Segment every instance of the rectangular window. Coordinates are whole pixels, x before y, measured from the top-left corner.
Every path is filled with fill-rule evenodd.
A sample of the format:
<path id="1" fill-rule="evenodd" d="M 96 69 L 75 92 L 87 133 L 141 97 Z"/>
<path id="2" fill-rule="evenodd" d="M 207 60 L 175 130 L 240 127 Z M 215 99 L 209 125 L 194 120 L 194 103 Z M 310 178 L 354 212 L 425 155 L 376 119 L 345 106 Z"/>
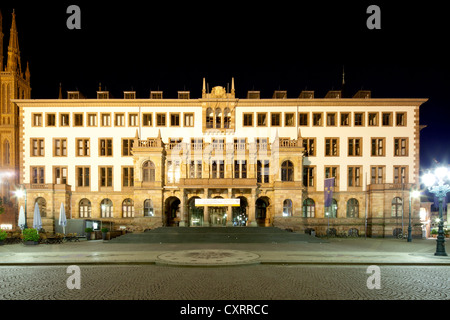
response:
<path id="1" fill-rule="evenodd" d="M 237 179 L 243 179 L 247 178 L 247 162 L 244 160 L 235 160 L 234 163 L 234 178 Z"/>
<path id="2" fill-rule="evenodd" d="M 260 183 L 269 183 L 270 165 L 269 160 L 258 160 L 257 163 L 257 182 Z"/>
<path id="3" fill-rule="evenodd" d="M 32 184 L 44 184 L 45 182 L 45 167 L 31 167 L 31 180 Z"/>
<path id="4" fill-rule="evenodd" d="M 156 125 L 159 127 L 165 127 L 166 125 L 166 114 L 162 113 L 157 113 L 156 116 Z"/>
<path id="5" fill-rule="evenodd" d="M 54 142 L 53 153 L 54 157 L 66 157 L 67 155 L 67 139 L 65 138 L 56 138 L 52 141 Z"/>
<path id="6" fill-rule="evenodd" d="M 90 127 L 96 127 L 97 125 L 97 114 L 95 113 L 88 113 L 87 116 L 87 126 Z"/>
<path id="7" fill-rule="evenodd" d="M 339 167 L 333 166 L 325 166 L 325 179 L 334 178 L 335 178 L 335 187 L 338 187 L 339 185 L 339 179 L 338 181 L 339 175 Z"/>
<path id="8" fill-rule="evenodd" d="M 123 167 L 122 170 L 122 187 L 134 187 L 134 167 Z"/>
<path id="9" fill-rule="evenodd" d="M 362 138 L 349 138 L 348 141 L 348 156 L 362 156 Z"/>
<path id="10" fill-rule="evenodd" d="M 271 113 L 271 126 L 281 126 L 281 114 L 279 113 Z"/>
<path id="11" fill-rule="evenodd" d="M 325 155 L 328 156 L 339 156 L 339 139 L 337 138 L 326 138 L 325 141 Z"/>
<path id="12" fill-rule="evenodd" d="M 56 184 L 66 184 L 67 182 L 67 167 L 54 167 L 53 171 L 54 175 L 53 183 Z"/>
<path id="13" fill-rule="evenodd" d="M 394 184 L 407 184 L 408 182 L 408 166 L 394 166 Z"/>
<path id="14" fill-rule="evenodd" d="M 392 113 L 390 112 L 383 112 L 382 115 L 382 126 L 392 126 Z"/>
<path id="15" fill-rule="evenodd" d="M 74 127 L 80 127 L 84 126 L 84 121 L 83 116 L 85 116 L 81 113 L 75 113 L 74 116 Z"/>
<path id="16" fill-rule="evenodd" d="M 257 126 L 259 127 L 263 126 L 261 127 L 267 126 L 267 113 L 257 113 Z"/>
<path id="17" fill-rule="evenodd" d="M 361 170 L 362 170 L 360 166 L 349 166 L 348 169 L 348 187 L 360 187 L 361 185 Z"/>
<path id="18" fill-rule="evenodd" d="M 385 176 L 385 166 L 371 166 L 371 184 L 383 184 L 385 180 L 384 178 Z"/>
<path id="19" fill-rule="evenodd" d="M 170 126 L 173 127 L 179 127 L 180 125 L 180 114 L 176 113 L 171 113 L 170 116 Z"/>
<path id="20" fill-rule="evenodd" d="M 134 139 L 130 138 L 131 139 L 123 138 L 122 141 L 122 156 L 132 156 L 132 151 L 131 153 L 134 143 Z"/>
<path id="21" fill-rule="evenodd" d="M 327 113 L 327 126 L 336 126 L 336 113 Z"/>
<path id="22" fill-rule="evenodd" d="M 47 120 L 46 126 L 48 127 L 52 127 L 56 126 L 56 114 L 46 114 Z"/>
<path id="23" fill-rule="evenodd" d="M 200 160 L 194 160 L 196 161 L 191 161 L 189 167 L 189 177 L 193 179 L 195 178 L 200 179 L 202 178 L 202 161 Z"/>
<path id="24" fill-rule="evenodd" d="M 299 113 L 299 126 L 308 126 L 309 124 L 309 120 L 308 122 L 309 117 L 309 113 Z"/>
<path id="25" fill-rule="evenodd" d="M 90 139 L 86 138 L 79 138 L 81 139 L 76 139 L 76 156 L 81 157 L 89 157 L 90 155 Z"/>
<path id="26" fill-rule="evenodd" d="M 246 127 L 253 127 L 253 113 L 247 113 L 243 114 L 243 126 Z"/>
<path id="27" fill-rule="evenodd" d="M 350 113 L 345 112 L 344 114 L 343 111 L 340 115 L 341 119 L 340 120 L 340 126 L 346 127 L 344 126 L 350 126 Z"/>
<path id="28" fill-rule="evenodd" d="M 113 156 L 113 140 L 110 138 L 106 138 L 108 139 L 100 139 L 99 142 L 99 156 Z"/>
<path id="29" fill-rule="evenodd" d="M 100 187 L 112 187 L 113 185 L 113 168 L 111 167 L 100 167 L 99 170 Z"/>
<path id="30" fill-rule="evenodd" d="M 41 157 L 45 156 L 44 141 L 46 141 L 42 138 L 43 139 L 31 139 L 31 156 L 34 157 Z"/>
<path id="31" fill-rule="evenodd" d="M 396 126 L 406 126 L 406 113 L 404 112 L 397 112 L 396 115 Z"/>
<path id="32" fill-rule="evenodd" d="M 90 167 L 78 167 L 76 168 L 77 180 L 77 187 L 89 187 L 90 185 Z"/>
<path id="33" fill-rule="evenodd" d="M 408 156 L 408 138 L 394 138 L 394 156 Z"/>
<path id="34" fill-rule="evenodd" d="M 61 113 L 60 116 L 60 127 L 66 127 L 70 126 L 70 114 L 66 113 Z"/>
<path id="35" fill-rule="evenodd" d="M 111 125 L 111 115 L 108 113 L 102 113 L 101 116 L 101 126 L 106 127 L 110 127 Z"/>
<path id="36" fill-rule="evenodd" d="M 34 127 L 42 127 L 43 125 L 43 117 L 41 113 L 33 113 L 32 116 L 33 121 L 32 123 Z"/>
<path id="37" fill-rule="evenodd" d="M 323 125 L 322 120 L 322 113 L 313 113 L 313 126 L 321 126 Z"/>
<path id="38" fill-rule="evenodd" d="M 180 169 L 180 161 L 175 160 L 175 161 L 170 160 L 168 161 L 167 162 L 167 179 L 168 183 L 178 183 L 180 179 L 181 172 Z"/>
<path id="39" fill-rule="evenodd" d="M 138 114 L 134 113 L 129 113 L 128 125 L 131 127 L 137 127 L 139 124 L 138 118 Z"/>
<path id="40" fill-rule="evenodd" d="M 114 122 L 115 127 L 121 127 L 125 126 L 125 115 L 122 113 L 116 113 L 115 116 L 115 124 Z"/>
<path id="41" fill-rule="evenodd" d="M 371 141 L 371 156 L 385 156 L 385 138 L 372 138 Z"/>
<path id="42" fill-rule="evenodd" d="M 368 125 L 371 126 L 378 126 L 378 113 L 369 113 L 368 116 Z"/>
<path id="43" fill-rule="evenodd" d="M 192 113 L 184 113 L 184 127 L 194 127 L 194 114 Z"/>
<path id="44" fill-rule="evenodd" d="M 295 114 L 293 113 L 285 113 L 285 126 L 287 127 L 291 127 L 295 126 Z"/>
<path id="45" fill-rule="evenodd" d="M 152 113 L 144 113 L 143 116 L 143 126 L 146 127 L 151 127 L 152 125 Z"/>
<path id="46" fill-rule="evenodd" d="M 303 183 L 304 187 L 315 187 L 315 167 L 305 166 L 303 168 Z"/>
<path id="47" fill-rule="evenodd" d="M 354 126 L 364 126 L 364 113 L 355 113 L 354 116 Z"/>
<path id="48" fill-rule="evenodd" d="M 315 138 L 303 138 L 303 148 L 304 148 L 306 153 L 305 156 L 316 156 L 316 152 L 315 145 L 316 147 Z"/>

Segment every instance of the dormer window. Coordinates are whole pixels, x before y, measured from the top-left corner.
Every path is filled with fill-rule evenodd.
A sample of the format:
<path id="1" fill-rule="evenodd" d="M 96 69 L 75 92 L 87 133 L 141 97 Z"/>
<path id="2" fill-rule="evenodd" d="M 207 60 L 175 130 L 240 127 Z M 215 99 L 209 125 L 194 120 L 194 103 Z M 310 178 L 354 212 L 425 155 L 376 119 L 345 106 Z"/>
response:
<path id="1" fill-rule="evenodd" d="M 190 92 L 188 91 L 179 91 L 178 94 L 178 99 L 190 99 Z"/>
<path id="2" fill-rule="evenodd" d="M 109 92 L 107 91 L 98 91 L 97 94 L 97 99 L 109 99 Z"/>
<path id="3" fill-rule="evenodd" d="M 80 95 L 78 91 L 74 91 L 72 92 L 68 92 L 68 99 L 80 99 Z"/>
<path id="4" fill-rule="evenodd" d="M 161 91 L 151 91 L 150 96 L 151 99 L 163 99 L 163 92 Z"/>
<path id="5" fill-rule="evenodd" d="M 124 92 L 124 99 L 136 99 L 136 92 L 132 91 L 128 91 L 130 92 Z"/>

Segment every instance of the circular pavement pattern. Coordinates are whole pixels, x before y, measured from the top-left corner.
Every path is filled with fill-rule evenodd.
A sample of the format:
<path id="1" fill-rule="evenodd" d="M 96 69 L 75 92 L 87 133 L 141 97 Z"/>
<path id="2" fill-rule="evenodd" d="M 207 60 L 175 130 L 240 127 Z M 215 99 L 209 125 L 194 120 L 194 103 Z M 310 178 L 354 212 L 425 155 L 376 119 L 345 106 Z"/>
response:
<path id="1" fill-rule="evenodd" d="M 190 250 L 170 252 L 165 253 L 158 256 L 157 264 L 184 266 L 225 266 L 236 265 L 255 264 L 259 264 L 259 260 L 260 256 L 256 254 L 244 251 L 230 250 L 205 249 L 201 250 Z"/>

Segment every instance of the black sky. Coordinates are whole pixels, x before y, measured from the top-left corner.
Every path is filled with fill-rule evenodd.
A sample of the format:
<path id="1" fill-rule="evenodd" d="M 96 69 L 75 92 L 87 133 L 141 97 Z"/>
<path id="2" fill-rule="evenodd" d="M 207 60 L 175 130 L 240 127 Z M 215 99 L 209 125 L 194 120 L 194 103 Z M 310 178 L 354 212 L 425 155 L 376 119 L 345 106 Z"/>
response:
<path id="1" fill-rule="evenodd" d="M 262 97 L 270 98 L 276 89 L 288 90 L 288 97 L 295 98 L 305 88 L 316 91 L 316 97 L 321 98 L 331 89 L 340 89 L 343 65 L 345 66 L 346 88 L 351 96 L 361 89 L 371 90 L 373 98 L 426 98 L 430 100 L 421 107 L 421 124 L 429 126 L 421 132 L 421 162 L 423 170 L 433 164 L 433 158 L 445 164 L 450 161 L 449 109 L 450 105 L 449 81 L 450 69 L 448 41 L 449 28 L 445 10 L 438 2 L 374 1 L 314 1 L 309 3 L 301 1 L 230 1 L 212 2 L 148 1 L 104 2 L 100 1 L 54 2 L 40 2 L 1 1 L 5 50 L 8 43 L 12 8 L 16 10 L 23 69 L 30 62 L 32 86 L 32 99 L 57 98 L 60 82 L 64 91 L 78 89 L 88 98 L 95 98 L 100 81 L 114 97 L 121 98 L 124 90 L 136 89 L 138 98 L 149 98 L 149 90 L 163 90 L 165 98 L 175 98 L 178 90 L 190 90 L 193 98 L 201 97 L 202 78 L 206 77 L 210 87 L 218 85 L 226 86 L 235 77 L 237 97 L 245 98 L 248 90 L 260 90 Z M 367 6 L 375 4 L 381 8 L 381 30 L 367 30 Z M 67 6 L 77 4 L 81 10 L 81 30 L 67 30 Z"/>

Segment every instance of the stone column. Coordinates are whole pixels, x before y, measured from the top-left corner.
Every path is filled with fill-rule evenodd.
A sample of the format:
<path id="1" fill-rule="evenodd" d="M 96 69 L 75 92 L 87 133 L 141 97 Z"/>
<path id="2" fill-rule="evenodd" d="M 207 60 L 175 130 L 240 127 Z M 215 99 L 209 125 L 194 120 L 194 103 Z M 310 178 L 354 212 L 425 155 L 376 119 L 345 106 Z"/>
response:
<path id="1" fill-rule="evenodd" d="M 257 226 L 255 214 L 256 208 L 256 188 L 255 190 L 253 187 L 252 192 L 250 199 L 249 208 L 248 222 L 248 226 L 252 227 L 256 227 Z"/>
<path id="2" fill-rule="evenodd" d="M 227 207 L 227 218 L 226 225 L 227 227 L 231 227 L 233 226 L 232 217 L 232 207 L 233 206 L 229 205 Z M 228 198 L 231 199 L 232 199 L 232 188 L 228 188 Z"/>
<path id="3" fill-rule="evenodd" d="M 186 212 L 185 203 L 185 190 L 186 189 L 182 188 L 180 190 L 180 221 L 179 226 L 181 227 L 185 227 L 188 225 L 187 222 Z"/>
<path id="4" fill-rule="evenodd" d="M 210 226 L 209 219 L 209 209 L 206 205 L 204 208 L 204 212 L 203 225 L 204 227 L 208 227 Z M 205 188 L 204 191 L 204 199 L 208 199 L 209 195 L 209 193 L 208 188 Z"/>

